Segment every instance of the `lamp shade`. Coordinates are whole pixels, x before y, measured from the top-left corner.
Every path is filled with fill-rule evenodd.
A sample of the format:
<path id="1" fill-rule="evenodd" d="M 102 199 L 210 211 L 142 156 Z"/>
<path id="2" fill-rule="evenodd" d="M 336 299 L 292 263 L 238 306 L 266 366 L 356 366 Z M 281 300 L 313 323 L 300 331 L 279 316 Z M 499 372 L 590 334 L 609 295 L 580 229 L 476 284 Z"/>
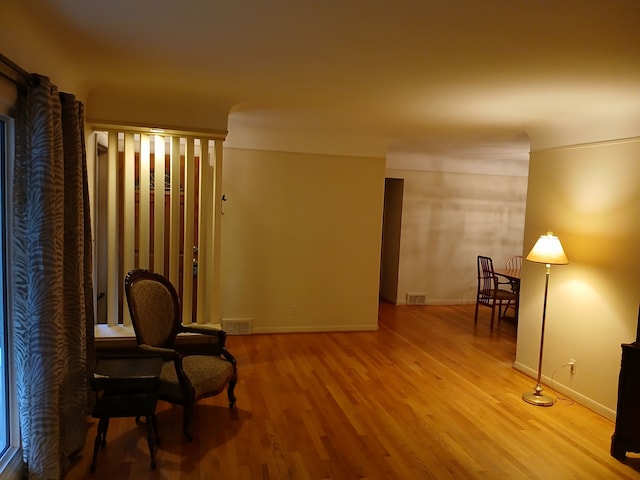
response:
<path id="1" fill-rule="evenodd" d="M 540 236 L 532 249 L 527 256 L 526 260 L 538 263 L 561 265 L 569 263 L 558 237 L 553 235 L 554 234 L 550 231 L 545 235 Z"/>

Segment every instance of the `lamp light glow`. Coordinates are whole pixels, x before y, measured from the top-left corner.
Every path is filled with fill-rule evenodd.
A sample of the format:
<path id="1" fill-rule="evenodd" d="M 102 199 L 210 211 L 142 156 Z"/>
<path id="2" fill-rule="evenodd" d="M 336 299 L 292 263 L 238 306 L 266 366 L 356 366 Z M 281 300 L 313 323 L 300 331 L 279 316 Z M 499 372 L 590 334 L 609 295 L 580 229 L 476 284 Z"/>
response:
<path id="1" fill-rule="evenodd" d="M 569 263 L 558 237 L 550 231 L 545 235 L 540 236 L 536 243 L 525 259 L 536 263 L 541 263 L 553 265 L 563 265 Z"/>

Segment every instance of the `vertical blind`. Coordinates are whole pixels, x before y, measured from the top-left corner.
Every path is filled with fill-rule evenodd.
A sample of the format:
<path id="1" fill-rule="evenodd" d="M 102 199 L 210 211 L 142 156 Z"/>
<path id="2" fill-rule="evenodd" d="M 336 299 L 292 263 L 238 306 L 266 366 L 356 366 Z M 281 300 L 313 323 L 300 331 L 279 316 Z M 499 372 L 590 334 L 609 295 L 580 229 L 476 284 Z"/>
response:
<path id="1" fill-rule="evenodd" d="M 123 288 L 124 277 L 132 268 L 145 268 L 162 274 L 172 282 L 180 294 L 183 311 L 183 322 L 219 322 L 219 285 L 221 198 L 222 134 L 211 135 L 172 133 L 152 133 L 147 129 L 132 130 L 94 127 L 99 133 L 98 147 L 103 152 L 97 156 L 96 209 L 98 218 L 96 231 L 97 273 L 100 300 L 104 304 L 98 318 L 99 323 L 130 325 L 131 321 Z"/>

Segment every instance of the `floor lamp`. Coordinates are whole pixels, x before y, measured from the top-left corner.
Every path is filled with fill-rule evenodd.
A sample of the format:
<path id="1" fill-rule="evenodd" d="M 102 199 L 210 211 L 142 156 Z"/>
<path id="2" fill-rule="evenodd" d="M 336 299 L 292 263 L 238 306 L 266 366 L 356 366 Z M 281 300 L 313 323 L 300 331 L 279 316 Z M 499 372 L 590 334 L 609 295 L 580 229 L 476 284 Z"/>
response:
<path id="1" fill-rule="evenodd" d="M 546 312 L 547 296 L 551 265 L 563 265 L 569 263 L 558 237 L 553 235 L 550 230 L 546 235 L 542 235 L 538 240 L 526 258 L 526 260 L 537 263 L 542 263 L 546 265 L 546 271 L 544 297 L 541 333 L 537 378 L 537 382 L 533 392 L 524 392 L 521 399 L 531 404 L 539 406 L 551 406 L 556 400 L 550 396 L 542 393 L 541 378 Z"/>

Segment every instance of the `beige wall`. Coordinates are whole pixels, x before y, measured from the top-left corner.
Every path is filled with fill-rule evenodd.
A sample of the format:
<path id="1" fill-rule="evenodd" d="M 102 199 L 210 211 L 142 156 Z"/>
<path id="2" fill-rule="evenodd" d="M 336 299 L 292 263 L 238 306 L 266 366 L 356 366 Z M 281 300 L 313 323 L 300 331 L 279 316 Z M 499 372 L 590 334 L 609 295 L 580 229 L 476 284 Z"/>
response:
<path id="1" fill-rule="evenodd" d="M 525 255 L 540 236 L 550 229 L 559 236 L 570 262 L 567 266 L 552 266 L 548 296 L 543 363 L 543 380 L 548 386 L 554 373 L 553 386 L 611 418 L 615 417 L 621 349 L 619 344 L 635 341 L 640 287 L 640 257 L 637 252 L 640 238 L 640 140 L 609 142 L 572 147 L 533 151 L 531 156 L 525 231 Z M 545 265 L 523 262 L 521 306 L 515 367 L 535 377 L 537 370 L 544 287 Z M 576 360 L 576 374 L 571 376 L 567 367 L 562 367 L 572 358 Z"/>
<path id="2" fill-rule="evenodd" d="M 381 220 L 385 169 L 384 160 L 226 149 L 224 161 L 224 188 L 229 201 L 224 203 L 223 235 L 222 310 L 225 318 L 252 317 L 256 332 L 377 328 L 377 307 Z M 556 369 L 553 385 L 608 416 L 615 414 L 621 343 L 635 340 L 639 295 L 639 216 L 640 141 L 604 143 L 565 149 L 535 150 L 555 142 L 539 140 L 543 135 L 528 129 L 535 147 L 531 157 L 523 247 L 526 254 L 538 236 L 552 227 L 562 240 L 571 264 L 552 268 L 543 372 L 547 384 Z M 475 275 L 474 257 L 479 252 L 491 254 L 498 262 L 516 249 L 517 239 L 488 225 L 484 212 L 503 226 L 505 210 L 497 205 L 514 195 L 499 176 L 482 177 L 463 173 L 402 175 L 405 181 L 406 208 L 403 227 L 400 293 L 425 291 L 428 301 L 468 300 Z M 181 108 L 176 114 L 173 101 L 159 118 L 137 117 L 154 98 L 127 109 L 126 100 L 139 92 L 129 92 L 115 108 L 81 82 L 83 65 L 70 64 L 68 57 L 31 18 L 27 18 L 9 2 L 3 2 L 4 12 L 14 13 L 0 34 L 3 53 L 27 70 L 47 75 L 64 91 L 74 92 L 86 102 L 87 115 L 101 120 L 142 121 L 190 126 L 192 110 L 213 129 L 223 128 L 225 119 L 216 109 L 214 122 L 200 117 L 213 106 Z M 545 267 L 524 262 L 521 311 L 515 367 L 534 377 L 537 363 Z M 599 124 L 590 129 L 572 125 L 584 141 L 613 137 L 611 123 Z M 577 359 L 577 373 L 571 378 L 566 368 L 560 368 L 571 358 Z M 504 246 L 483 240 L 506 237 L 510 240 Z M 497 194 L 485 203 L 483 185 Z M 625 131 L 637 132 L 637 122 L 629 122 Z M 552 122 L 547 127 L 557 138 L 558 127 Z"/>
<path id="3" fill-rule="evenodd" d="M 222 318 L 252 318 L 255 333 L 274 332 L 350 330 L 377 330 L 378 292 L 384 183 L 384 159 L 379 159 L 232 149 L 224 150 L 223 189 L 228 200 L 223 205 L 224 210 L 222 230 Z"/>
<path id="4" fill-rule="evenodd" d="M 525 176 L 405 170 L 387 170 L 387 177 L 404 178 L 404 192 L 397 303 L 406 303 L 406 293 L 425 293 L 427 304 L 448 304 L 475 303 L 476 284 L 476 255 L 492 256 L 496 268 L 502 267 L 509 256 L 522 254 L 522 243 L 524 227 L 527 180 Z"/>
<path id="5" fill-rule="evenodd" d="M 2 19 L 2 28 L 0 28 L 0 43 L 1 53 L 30 73 L 37 73 L 50 77 L 52 83 L 56 85 L 60 91 L 72 93 L 82 101 L 86 100 L 86 89 L 82 82 L 83 66 L 77 64 L 69 53 L 62 45 L 62 39 L 52 33 L 49 27 L 56 27 L 55 23 L 51 22 L 51 18 L 44 15 L 39 16 L 26 14 L 24 6 L 21 2 L 0 2 L 0 19 Z M 78 42 L 74 42 L 74 48 L 83 48 Z"/>

